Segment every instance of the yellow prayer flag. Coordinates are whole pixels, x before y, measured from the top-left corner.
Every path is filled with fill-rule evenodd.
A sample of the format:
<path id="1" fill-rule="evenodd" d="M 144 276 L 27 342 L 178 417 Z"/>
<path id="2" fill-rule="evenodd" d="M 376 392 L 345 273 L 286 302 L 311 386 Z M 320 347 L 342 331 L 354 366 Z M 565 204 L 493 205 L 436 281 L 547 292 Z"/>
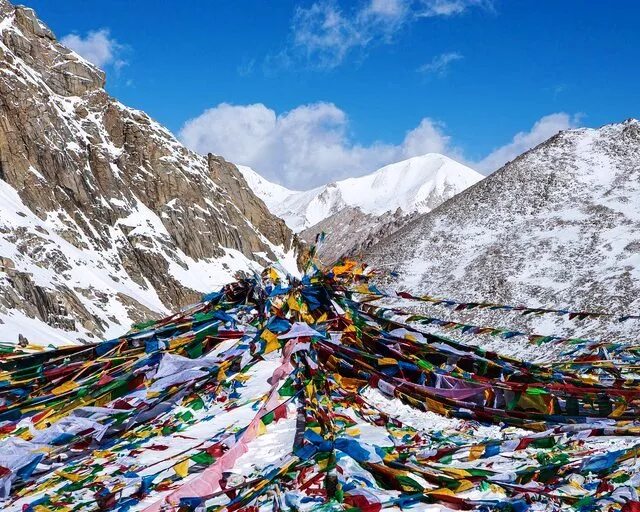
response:
<path id="1" fill-rule="evenodd" d="M 615 408 L 612 412 L 610 416 L 613 418 L 617 418 L 621 416 L 625 412 L 627 408 L 627 404 L 625 400 L 624 399 L 619 401 Z"/>
<path id="2" fill-rule="evenodd" d="M 78 387 L 79 386 L 76 382 L 72 381 L 68 381 L 58 386 L 51 391 L 52 393 L 53 394 L 57 396 L 72 391 Z"/>
<path id="3" fill-rule="evenodd" d="M 444 488 L 440 488 L 429 491 L 425 491 L 426 496 L 427 495 L 438 495 L 455 496 L 455 494 L 452 490 L 442 487 Z"/>
<path id="4" fill-rule="evenodd" d="M 37 512 L 53 512 L 52 509 L 49 508 L 43 505 L 35 505 L 37 506 L 33 507 L 34 511 Z"/>
<path id="5" fill-rule="evenodd" d="M 485 446 L 481 445 L 475 445 L 470 447 L 469 454 L 469 460 L 472 461 L 476 460 L 480 457 L 481 457 L 485 450 Z"/>
<path id="6" fill-rule="evenodd" d="M 452 475 L 459 478 L 465 478 L 471 476 L 471 474 L 466 470 L 461 468 L 449 467 L 444 467 L 439 469 L 448 475 Z"/>
<path id="7" fill-rule="evenodd" d="M 505 496 L 506 494 L 503 488 L 498 485 L 494 484 L 490 484 L 490 489 L 492 492 L 502 496 Z"/>
<path id="8" fill-rule="evenodd" d="M 174 471 L 180 478 L 184 478 L 188 475 L 189 459 L 186 459 L 173 466 Z"/>
<path id="9" fill-rule="evenodd" d="M 73 482 L 77 482 L 83 479 L 85 477 L 68 472 L 61 470 L 59 470 L 54 473 L 57 475 Z"/>
<path id="10" fill-rule="evenodd" d="M 460 480 L 458 483 L 458 487 L 456 489 L 456 493 L 458 493 L 466 491 L 474 488 L 475 484 L 469 480 L 465 479 L 464 480 Z"/>
<path id="11" fill-rule="evenodd" d="M 448 412 L 444 405 L 434 400 L 425 397 L 425 401 L 427 408 L 427 410 L 444 416 L 448 418 Z"/>
<path id="12" fill-rule="evenodd" d="M 41 484 L 31 491 L 35 494 L 44 492 L 49 489 L 59 484 L 57 483 L 55 479 L 48 479 L 50 480 L 46 480 Z M 24 495 L 21 491 L 18 495 Z"/>
<path id="13" fill-rule="evenodd" d="M 110 402 L 111 400 L 111 393 L 105 393 L 105 394 L 95 399 L 95 406 L 103 406 Z"/>
<path id="14" fill-rule="evenodd" d="M 356 261 L 346 260 L 343 265 L 340 265 L 334 266 L 332 270 L 335 275 L 340 275 L 347 272 L 351 270 L 356 266 Z"/>
<path id="15" fill-rule="evenodd" d="M 352 437 L 360 436 L 361 434 L 361 430 L 357 427 L 353 426 L 355 427 L 350 427 L 345 430 L 346 434 Z"/>
<path id="16" fill-rule="evenodd" d="M 279 349 L 280 345 L 277 334 L 272 332 L 267 329 L 264 329 L 260 337 L 265 340 L 266 344 L 264 352 L 266 354 L 274 351 Z"/>
<path id="17" fill-rule="evenodd" d="M 312 397 L 315 393 L 315 387 L 312 381 L 309 381 L 305 386 L 305 393 L 308 397 Z"/>
<path id="18" fill-rule="evenodd" d="M 298 311 L 299 311 L 299 307 L 298 303 L 295 298 L 291 293 L 288 297 L 287 302 L 288 306 L 291 310 Z"/>
<path id="19" fill-rule="evenodd" d="M 579 482 L 574 479 L 569 479 L 569 485 L 574 488 L 580 490 L 584 490 L 582 486 Z"/>

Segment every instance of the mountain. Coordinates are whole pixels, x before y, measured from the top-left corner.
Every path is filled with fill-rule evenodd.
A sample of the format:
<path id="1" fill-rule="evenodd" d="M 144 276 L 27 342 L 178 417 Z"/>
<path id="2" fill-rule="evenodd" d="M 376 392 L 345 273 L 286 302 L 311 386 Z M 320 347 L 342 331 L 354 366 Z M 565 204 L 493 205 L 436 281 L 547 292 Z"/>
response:
<path id="1" fill-rule="evenodd" d="M 293 231 L 299 232 L 314 225 L 347 207 L 359 208 L 365 214 L 380 215 L 400 209 L 406 213 L 418 212 L 423 213 L 431 210 L 440 203 L 483 178 L 479 173 L 443 155 L 431 153 L 388 165 L 368 175 L 338 181 L 307 191 L 295 191 L 267 181 L 250 168 L 239 166 L 241 172 L 255 193 L 265 202 L 272 212 L 282 218 Z"/>
<path id="2" fill-rule="evenodd" d="M 323 231 L 327 233 L 325 244 L 320 249 L 320 258 L 331 260 L 351 251 L 355 247 L 375 241 L 399 228 L 417 214 L 428 212 L 440 204 L 483 178 L 479 173 L 443 155 L 430 153 L 388 165 L 370 174 L 356 178 L 349 178 L 307 191 L 293 191 L 268 181 L 248 167 L 238 167 L 254 192 L 265 201 L 271 212 L 284 219 L 288 226 L 311 244 L 317 233 Z"/>
<path id="3" fill-rule="evenodd" d="M 638 314 L 640 304 L 640 121 L 629 120 L 595 129 L 579 129 L 562 132 L 522 155 L 485 179 L 371 247 L 367 256 L 368 262 L 398 271 L 397 284 L 410 291 L 469 302 L 485 301 L 562 308 L 569 305 L 575 310 L 605 311 L 622 314 Z M 634 320 L 609 326 L 586 320 L 581 323 L 583 335 L 605 336 L 615 332 L 636 336 L 638 324 Z M 537 320 L 527 323 L 549 331 L 568 327 L 559 321 Z M 488 312 L 462 311 L 463 318 L 474 323 L 487 321 Z M 446 307 L 429 308 L 431 314 L 453 318 Z M 505 323 L 514 319 L 496 318 L 494 314 L 490 320 Z"/>
<path id="4" fill-rule="evenodd" d="M 57 42 L 52 32 L 28 9 L 0 1 L 0 341 L 15 341 L 20 333 L 35 342 L 39 339 L 64 341 L 113 336 L 127 330 L 131 323 L 162 315 L 196 301 L 203 293 L 231 280 L 236 271 L 251 271 L 277 259 L 295 271 L 297 240 L 285 224 L 270 213 L 262 201 L 255 196 L 235 166 L 212 154 L 205 158 L 186 149 L 168 131 L 142 112 L 124 106 L 104 92 L 106 74 Z"/>
<path id="5" fill-rule="evenodd" d="M 366 248 L 374 245 L 408 223 L 420 214 L 415 212 L 411 213 L 406 213 L 399 209 L 379 215 L 366 213 L 357 207 L 346 207 L 338 212 L 299 233 L 299 237 L 309 244 L 314 244 L 318 234 L 324 233 L 322 242 L 317 245 L 317 256 L 323 264 L 330 264 L 345 256 L 350 256 L 359 259 L 366 252 Z"/>

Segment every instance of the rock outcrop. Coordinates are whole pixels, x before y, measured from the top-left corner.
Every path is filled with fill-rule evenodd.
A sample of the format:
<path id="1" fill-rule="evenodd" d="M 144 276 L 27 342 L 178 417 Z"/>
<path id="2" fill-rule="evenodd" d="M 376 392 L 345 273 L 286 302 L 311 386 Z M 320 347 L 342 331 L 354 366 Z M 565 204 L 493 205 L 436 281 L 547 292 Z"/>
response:
<path id="1" fill-rule="evenodd" d="M 6 338 L 14 311 L 67 332 L 70 339 L 112 334 L 125 330 L 131 320 L 177 309 L 197 299 L 201 293 L 230 279 L 235 271 L 249 269 L 273 260 L 295 262 L 298 241 L 282 221 L 269 213 L 263 202 L 254 195 L 234 165 L 211 154 L 207 159 L 186 149 L 166 130 L 142 112 L 124 106 L 104 92 L 105 73 L 58 43 L 50 30 L 28 9 L 0 0 L 0 254 L 6 261 L 0 271 L 0 338 Z"/>
<path id="2" fill-rule="evenodd" d="M 300 238 L 309 244 L 315 243 L 318 233 L 324 233 L 324 239 L 317 247 L 317 255 L 322 263 L 329 265 L 343 257 L 354 257 L 359 259 L 367 252 L 369 248 L 398 230 L 418 216 L 415 212 L 407 213 L 399 209 L 379 215 L 365 213 L 359 208 L 347 207 L 299 233 Z"/>

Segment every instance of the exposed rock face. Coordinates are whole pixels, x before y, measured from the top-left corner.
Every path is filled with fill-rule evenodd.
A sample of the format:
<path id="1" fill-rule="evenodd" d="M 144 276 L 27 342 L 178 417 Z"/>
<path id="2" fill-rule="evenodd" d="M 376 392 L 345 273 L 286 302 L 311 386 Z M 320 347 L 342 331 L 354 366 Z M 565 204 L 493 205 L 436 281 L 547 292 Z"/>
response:
<path id="1" fill-rule="evenodd" d="M 392 262 L 399 275 L 396 285 L 417 292 L 472 302 L 486 300 L 494 302 L 563 308 L 569 306 L 575 310 L 638 314 L 640 307 L 640 124 L 637 119 L 596 129 L 581 129 L 562 132 L 514 160 L 492 175 L 409 224 L 371 248 L 367 257 L 374 265 Z M 528 323 L 549 334 L 557 332 L 599 337 L 624 331 L 636 339 L 639 323 L 630 321 L 614 325 L 584 321 L 578 331 L 570 330 L 576 324 L 566 325 L 543 316 Z M 477 323 L 487 319 L 478 310 L 465 313 L 465 320 Z M 430 311 L 435 315 L 448 315 L 440 308 Z M 512 325 L 502 318 L 500 325 Z"/>
<path id="2" fill-rule="evenodd" d="M 125 107 L 104 92 L 105 74 L 60 44 L 31 10 L 0 0 L 0 255 L 12 263 L 0 269 L 0 315 L 5 315 L 0 334 L 11 324 L 10 311 L 16 308 L 28 316 L 69 332 L 68 338 L 118 334 L 130 321 L 150 314 L 162 314 L 195 301 L 202 292 L 224 283 L 237 270 L 245 270 L 276 259 L 294 261 L 298 242 L 283 222 L 270 214 L 263 202 L 254 195 L 234 165 L 217 156 L 201 157 L 184 148 L 169 132 L 142 112 Z"/>
<path id="3" fill-rule="evenodd" d="M 299 233 L 300 238 L 309 244 L 315 243 L 316 237 L 319 233 L 325 233 L 324 241 L 317 247 L 317 255 L 322 263 L 331 264 L 342 257 L 353 257 L 360 258 L 369 248 L 396 231 L 413 220 L 419 214 L 413 213 L 405 213 L 400 209 L 380 215 L 367 214 L 358 208 L 351 208 L 347 207 L 327 218 Z"/>

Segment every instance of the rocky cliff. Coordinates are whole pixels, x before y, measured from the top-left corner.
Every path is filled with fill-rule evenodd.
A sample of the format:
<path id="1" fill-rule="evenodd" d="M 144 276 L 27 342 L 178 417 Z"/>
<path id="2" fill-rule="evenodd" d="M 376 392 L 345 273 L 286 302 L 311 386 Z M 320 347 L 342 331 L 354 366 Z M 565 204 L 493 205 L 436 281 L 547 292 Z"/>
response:
<path id="1" fill-rule="evenodd" d="M 317 256 L 322 263 L 329 265 L 343 257 L 353 257 L 359 259 L 367 252 L 369 248 L 410 222 L 419 215 L 415 212 L 411 213 L 403 212 L 399 207 L 396 211 L 376 215 L 363 212 L 360 208 L 345 207 L 338 212 L 299 233 L 300 239 L 310 244 L 314 244 L 319 233 L 324 233 L 324 240 L 317 245 Z"/>
<path id="2" fill-rule="evenodd" d="M 176 309 L 196 300 L 201 293 L 220 285 L 239 270 L 248 270 L 277 259 L 294 268 L 298 242 L 283 222 L 269 213 L 263 202 L 255 196 L 235 166 L 216 156 L 202 157 L 184 148 L 174 136 L 144 113 L 122 105 L 103 90 L 106 74 L 60 44 L 32 10 L 0 1 L 0 257 L 0 340 L 15 339 L 19 331 L 62 339 L 87 339 L 93 336 L 108 336 L 125 330 L 131 322 Z"/>

